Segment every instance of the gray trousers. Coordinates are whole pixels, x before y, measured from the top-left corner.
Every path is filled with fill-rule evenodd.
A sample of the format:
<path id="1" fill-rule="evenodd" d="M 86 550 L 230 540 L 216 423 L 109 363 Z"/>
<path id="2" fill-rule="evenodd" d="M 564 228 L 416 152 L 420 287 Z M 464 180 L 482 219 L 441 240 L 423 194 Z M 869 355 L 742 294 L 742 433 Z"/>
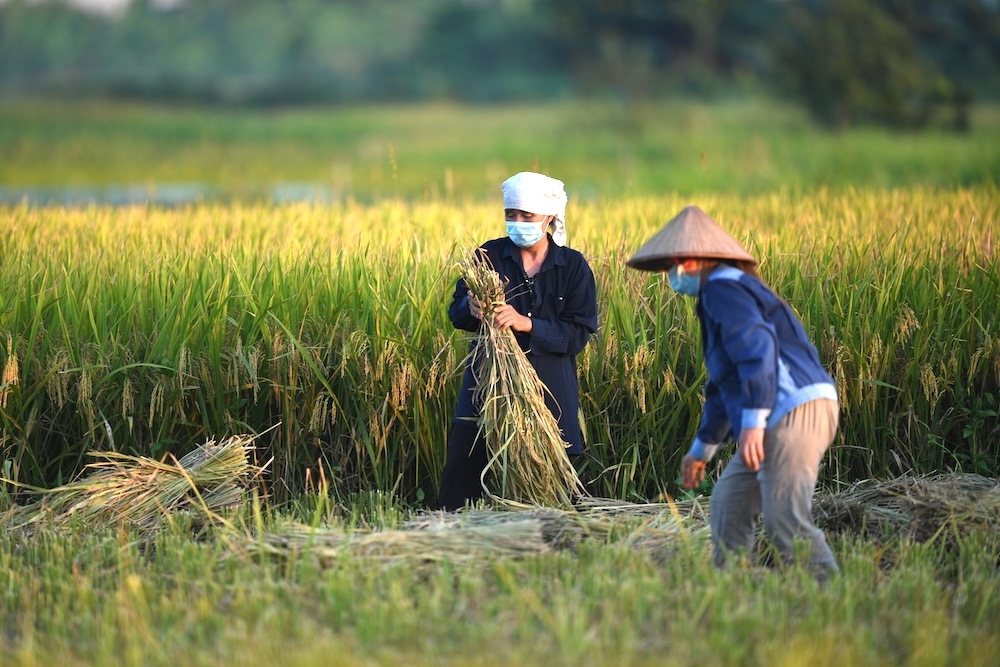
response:
<path id="1" fill-rule="evenodd" d="M 810 568 L 820 577 L 840 570 L 823 533 L 813 522 L 811 508 L 817 480 L 819 463 L 832 442 L 838 427 L 839 409 L 836 400 L 820 399 L 803 404 L 786 415 L 774 426 L 764 432 L 764 458 L 758 472 L 749 471 L 738 452 L 731 460 L 713 489 L 710 501 L 710 520 L 715 562 L 721 568 L 729 554 L 751 551 L 757 517 L 763 514 L 765 534 L 776 548 L 783 562 L 790 565 L 794 558 L 796 537 L 811 542 Z"/>

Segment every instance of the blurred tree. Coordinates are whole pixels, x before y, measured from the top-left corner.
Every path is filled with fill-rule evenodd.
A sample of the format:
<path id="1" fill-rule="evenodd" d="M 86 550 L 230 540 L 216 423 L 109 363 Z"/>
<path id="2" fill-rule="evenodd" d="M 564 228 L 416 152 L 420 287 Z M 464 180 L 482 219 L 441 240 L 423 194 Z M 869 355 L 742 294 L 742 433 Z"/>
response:
<path id="1" fill-rule="evenodd" d="M 123 16 L 86 15 L 55 0 L 0 0 L 0 94 L 38 93 L 112 95 L 231 104 L 271 104 L 440 98 L 477 101 L 610 94 L 629 100 L 676 94 L 707 96 L 739 84 L 790 94 L 822 121 L 837 126 L 861 121 L 915 127 L 934 119 L 947 106 L 954 127 L 965 127 L 973 95 L 996 97 L 1000 87 L 1000 8 L 997 0 L 530 0 L 188 0 L 165 10 L 162 2 L 134 0 Z"/>
<path id="2" fill-rule="evenodd" d="M 855 122 L 873 122 L 900 127 L 921 127 L 929 122 L 941 104 L 950 104 L 954 112 L 953 125 L 959 129 L 967 126 L 973 86 L 991 78 L 996 82 L 996 68 L 1000 61 L 1000 13 L 982 0 L 799 0 L 790 7 L 787 27 L 776 43 L 782 80 L 795 98 L 801 100 L 815 118 L 839 128 Z M 977 69 L 969 66 L 978 59 Z"/>
<path id="3" fill-rule="evenodd" d="M 688 2 L 669 2 L 645 0 L 551 0 L 543 6 L 561 31 L 572 36 L 576 49 L 573 60 L 574 73 L 584 88 L 591 91 L 609 89 L 630 98 L 661 94 L 679 80 L 690 84 L 726 74 L 729 63 L 722 53 L 720 35 L 724 19 L 732 15 L 741 4 L 735 0 L 692 0 Z"/>
<path id="4" fill-rule="evenodd" d="M 574 36 L 558 31 L 543 12 L 538 11 L 533 0 L 480 0 L 476 2 L 439 2 L 411 56 L 396 73 L 403 82 L 398 87 L 420 97 L 443 97 L 481 101 L 517 98 L 557 97 L 568 93 L 572 83 L 568 73 Z"/>
<path id="5" fill-rule="evenodd" d="M 933 84 L 932 97 L 935 104 L 951 107 L 952 125 L 957 130 L 968 129 L 968 115 L 973 95 L 986 96 L 998 90 L 997 67 L 1000 63 L 1000 7 L 995 0 L 887 0 L 886 5 L 890 13 L 913 34 L 924 57 L 936 65 L 940 73 Z"/>
<path id="6" fill-rule="evenodd" d="M 825 0 L 814 2 L 800 2 L 791 9 L 788 38 L 781 42 L 781 59 L 793 92 L 806 106 L 815 117 L 838 128 L 859 120 L 911 126 L 923 124 L 928 116 L 927 104 L 935 72 L 920 59 L 912 34 L 874 3 L 864 0 Z"/>

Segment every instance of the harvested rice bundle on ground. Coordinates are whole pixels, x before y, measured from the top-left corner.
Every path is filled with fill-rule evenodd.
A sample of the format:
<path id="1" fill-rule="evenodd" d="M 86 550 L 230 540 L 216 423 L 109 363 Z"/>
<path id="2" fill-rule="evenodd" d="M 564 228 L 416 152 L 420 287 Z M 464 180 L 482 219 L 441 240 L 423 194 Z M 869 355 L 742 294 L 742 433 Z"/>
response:
<path id="1" fill-rule="evenodd" d="M 498 510 L 467 510 L 460 513 L 430 513 L 414 515 L 402 525 L 403 530 L 423 530 L 433 532 L 449 530 L 455 527 L 494 527 L 500 531 L 506 526 L 526 521 L 536 521 L 540 523 L 542 535 L 547 544 L 556 549 L 575 549 L 580 542 L 586 539 L 602 542 L 606 542 L 614 527 L 613 523 L 603 518 L 549 507 L 536 507 L 528 509 Z"/>
<path id="2" fill-rule="evenodd" d="M 40 499 L 22 508 L 11 517 L 13 525 L 30 531 L 42 523 L 59 526 L 75 523 L 106 526 L 124 522 L 140 529 L 153 529 L 165 514 L 183 510 L 193 511 L 208 521 L 222 508 L 238 504 L 246 487 L 262 470 L 249 462 L 249 451 L 254 448 L 252 436 L 233 436 L 220 444 L 210 441 L 171 464 L 145 457 L 138 457 L 110 452 L 96 452 L 91 454 L 103 460 L 87 465 L 80 479 L 53 489 L 39 491 Z"/>
<path id="3" fill-rule="evenodd" d="M 514 511 L 482 509 L 465 511 L 457 514 L 436 512 L 415 515 L 403 523 L 401 530 L 445 531 L 454 527 L 503 526 L 529 520 L 541 521 L 543 535 L 548 543 L 555 549 L 574 549 L 581 541 L 588 540 L 603 543 L 620 542 L 634 547 L 654 551 L 667 544 L 674 545 L 702 532 L 706 534 L 708 529 L 707 510 L 702 509 L 700 498 L 674 503 L 652 503 L 638 504 L 615 500 L 589 497 L 578 500 L 573 510 L 541 507 Z"/>
<path id="4" fill-rule="evenodd" d="M 668 558 L 679 546 L 692 544 L 693 538 L 700 538 L 703 545 L 709 546 L 707 522 L 697 519 L 689 520 L 668 505 L 662 505 L 658 514 L 643 513 L 610 515 L 544 507 L 501 509 L 470 509 L 460 513 L 442 512 L 419 513 L 406 520 L 398 530 L 348 530 L 326 526 L 312 527 L 298 523 L 287 523 L 257 536 L 231 541 L 235 555 L 261 555 L 282 558 L 312 557 L 325 564 L 349 556 L 385 561 L 457 561 L 488 558 L 516 558 L 559 550 L 574 550 L 585 541 L 609 545 L 616 544 L 649 554 L 654 558 Z"/>
<path id="5" fill-rule="evenodd" d="M 699 497 L 677 501 L 645 503 L 634 503 L 615 499 L 594 497 L 585 497 L 577 500 L 575 507 L 578 511 L 590 514 L 612 517 L 640 517 L 659 516 L 665 514 L 670 514 L 697 522 L 704 523 L 708 522 L 708 513 L 707 498 Z"/>
<path id="6" fill-rule="evenodd" d="M 234 553 L 280 557 L 309 556 L 325 563 L 349 556 L 392 562 L 401 561 L 441 561 L 478 560 L 491 557 L 518 557 L 551 551 L 551 546 L 542 535 L 542 524 L 537 518 L 528 520 L 490 525 L 486 524 L 468 526 L 450 525 L 445 529 L 423 530 L 350 531 L 327 527 L 313 527 L 297 523 L 287 524 L 255 538 L 249 538 L 241 544 L 234 543 Z"/>
<path id="7" fill-rule="evenodd" d="M 565 451 L 567 445 L 562 438 L 556 419 L 545 404 L 546 389 L 509 328 L 500 330 L 490 324 L 491 307 L 504 303 L 504 285 L 484 253 L 471 253 L 459 265 L 466 283 L 484 306 L 484 324 L 478 334 L 479 338 L 473 352 L 472 364 L 477 382 L 475 401 L 481 408 L 479 426 L 484 435 L 489 461 L 483 476 L 484 488 L 494 500 L 511 504 L 569 507 L 573 499 L 583 494 L 583 486 Z"/>
<path id="8" fill-rule="evenodd" d="M 828 531 L 859 534 L 884 540 L 902 536 L 924 542 L 942 535 L 949 545 L 958 533 L 974 528 L 1000 529 L 1000 480 L 973 474 L 950 473 L 923 477 L 906 476 L 884 481 L 867 480 L 856 484 L 844 491 L 830 495 L 816 495 L 813 512 L 818 526 Z"/>
<path id="9" fill-rule="evenodd" d="M 709 536 L 708 509 L 704 498 L 695 498 L 687 500 L 651 503 L 637 503 L 605 498 L 588 497 L 578 500 L 575 507 L 582 515 L 607 522 L 615 527 L 615 540 L 635 550 L 645 552 L 655 559 L 664 560 L 670 557 L 679 546 L 691 546 L 699 539 L 706 548 L 710 547 Z"/>

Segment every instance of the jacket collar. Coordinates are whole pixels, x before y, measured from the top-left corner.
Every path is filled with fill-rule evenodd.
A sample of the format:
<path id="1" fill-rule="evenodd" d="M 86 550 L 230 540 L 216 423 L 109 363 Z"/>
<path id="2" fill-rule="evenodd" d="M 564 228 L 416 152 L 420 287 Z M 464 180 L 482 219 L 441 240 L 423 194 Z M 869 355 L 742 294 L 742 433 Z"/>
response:
<path id="1" fill-rule="evenodd" d="M 560 246 L 553 241 L 551 234 L 547 233 L 549 245 L 549 249 L 543 262 L 540 271 L 544 271 L 549 269 L 554 266 L 563 266 L 567 265 L 567 250 L 565 246 Z M 503 256 L 505 259 L 510 258 L 521 266 L 522 262 L 520 255 L 519 248 L 506 236 L 506 244 L 503 250 Z"/>

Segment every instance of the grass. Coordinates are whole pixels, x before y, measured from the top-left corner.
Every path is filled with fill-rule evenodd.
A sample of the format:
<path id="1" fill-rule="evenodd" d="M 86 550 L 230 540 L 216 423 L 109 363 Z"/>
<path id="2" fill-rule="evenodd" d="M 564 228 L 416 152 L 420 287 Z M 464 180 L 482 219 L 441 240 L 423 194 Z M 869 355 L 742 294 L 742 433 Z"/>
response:
<path id="1" fill-rule="evenodd" d="M 0 103 L 0 183 L 14 192 L 33 187 L 134 185 L 154 189 L 177 184 L 205 185 L 207 197 L 270 198 L 277 183 L 317 188 L 336 200 L 378 201 L 396 197 L 418 200 L 499 202 L 499 183 L 513 172 L 536 168 L 565 180 L 572 201 L 676 192 L 688 197 L 708 191 L 748 195 L 775 191 L 812 192 L 822 188 L 963 187 L 996 183 L 1000 167 L 1000 112 L 993 106 L 975 108 L 972 132 L 962 135 L 939 131 L 900 133 L 861 128 L 834 135 L 811 124 L 804 112 L 765 100 L 742 100 L 710 105 L 687 101 L 623 105 L 596 102 L 478 107 L 450 105 L 300 109 L 258 112 L 84 102 L 64 104 L 7 100 Z"/>
<path id="2" fill-rule="evenodd" d="M 382 561 L 346 554 L 325 567 L 305 549 L 293 558 L 276 559 L 234 554 L 223 531 L 193 540 L 187 526 L 175 520 L 148 545 L 123 529 L 88 532 L 41 532 L 26 542 L 9 530 L 0 535 L 1 658 L 4 664 L 237 664 L 409 664 L 491 665 L 496 664 L 784 664 L 992 664 L 998 647 L 994 623 L 1000 608 L 1000 580 L 996 576 L 996 531 L 964 533 L 952 550 L 937 542 L 877 542 L 846 536 L 832 540 L 844 575 L 822 588 L 801 568 L 780 571 L 742 567 L 720 572 L 711 567 L 703 531 L 662 558 L 619 542 L 582 542 L 577 549 L 512 559 L 495 556 L 437 561 Z M 332 520 L 346 529 L 380 523 L 374 504 L 363 503 Z M 229 517 L 234 525 L 255 525 L 249 509 Z M 282 516 L 264 507 L 261 526 L 273 526 Z"/>

